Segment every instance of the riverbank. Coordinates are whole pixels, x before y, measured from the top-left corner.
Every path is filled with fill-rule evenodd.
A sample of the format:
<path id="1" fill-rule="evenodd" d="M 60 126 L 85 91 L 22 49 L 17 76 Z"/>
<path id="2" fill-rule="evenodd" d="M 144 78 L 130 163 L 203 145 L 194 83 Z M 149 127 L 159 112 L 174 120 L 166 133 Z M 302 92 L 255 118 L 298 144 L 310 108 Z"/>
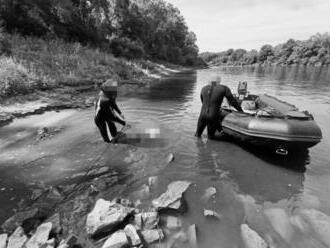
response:
<path id="1" fill-rule="evenodd" d="M 0 125 L 7 124 L 15 118 L 43 112 L 47 110 L 55 110 L 73 108 L 84 108 L 92 106 L 100 84 L 111 77 L 119 82 L 119 91 L 121 95 L 147 88 L 158 80 L 171 74 L 188 69 L 183 67 L 166 63 L 158 63 L 146 60 L 128 60 L 121 58 L 116 58 L 111 54 L 76 43 L 67 43 L 60 40 L 54 40 L 48 41 L 37 38 L 6 34 L 6 40 L 8 41 L 7 56 L 0 57 Z"/>

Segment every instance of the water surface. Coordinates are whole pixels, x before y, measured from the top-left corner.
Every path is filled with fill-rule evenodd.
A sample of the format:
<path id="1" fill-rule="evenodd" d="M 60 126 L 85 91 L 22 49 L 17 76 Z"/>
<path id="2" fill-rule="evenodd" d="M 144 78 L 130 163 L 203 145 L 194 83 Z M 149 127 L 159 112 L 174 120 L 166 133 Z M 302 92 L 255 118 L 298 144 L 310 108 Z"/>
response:
<path id="1" fill-rule="evenodd" d="M 262 209 L 277 208 L 284 209 L 288 215 L 292 215 L 297 208 L 317 208 L 330 216 L 330 199 L 328 194 L 330 187 L 330 158 L 328 154 L 330 149 L 329 133 L 330 113 L 330 70 L 323 68 L 284 68 L 280 67 L 260 68 L 223 67 L 182 73 L 164 80 L 146 92 L 130 97 L 121 98 L 119 104 L 132 127 L 128 134 L 142 133 L 147 129 L 160 130 L 160 140 L 136 140 L 127 147 L 123 144 L 116 146 L 117 154 L 107 153 L 107 146 L 101 142 L 98 132 L 93 123 L 93 109 L 78 111 L 51 112 L 44 115 L 20 119 L 7 126 L 0 129 L 1 140 L 0 165 L 1 183 L 0 201 L 1 205 L 0 220 L 7 218 L 19 200 L 29 193 L 29 185 L 39 181 L 48 184 L 60 184 L 71 175 L 95 163 L 97 161 L 116 168 L 125 176 L 123 194 L 132 198 L 136 197 L 135 191 L 145 184 L 149 176 L 159 176 L 159 181 L 156 188 L 152 190 L 147 202 L 164 192 L 168 183 L 177 180 L 188 180 L 194 183 L 187 195 L 189 210 L 183 218 L 185 225 L 196 223 L 200 230 L 201 247 L 242 247 L 239 225 L 247 221 L 257 230 L 261 230 L 262 235 L 267 236 L 271 231 L 263 221 L 256 221 L 259 217 L 252 211 L 247 210 L 247 205 Z M 217 74 L 222 76 L 223 84 L 229 86 L 234 93 L 239 81 L 247 81 L 250 92 L 254 94 L 265 93 L 272 95 L 294 104 L 301 109 L 311 112 L 320 126 L 324 137 L 321 143 L 306 152 L 284 157 L 267 152 L 261 147 L 254 148 L 231 141 L 208 141 L 205 136 L 201 139 L 195 139 L 194 134 L 201 104 L 199 95 L 201 88 Z M 63 127 L 63 131 L 54 138 L 40 143 L 30 143 L 38 128 L 51 125 Z M 309 237 L 296 234 L 287 242 L 280 239 L 281 247 L 308 247 Z M 220 222 L 210 222 L 204 218 L 202 212 L 204 208 L 214 209 L 224 216 Z M 217 187 L 218 193 L 213 201 L 206 203 L 201 200 L 204 190 L 210 186 Z M 165 163 L 169 153 L 173 153 L 176 159 L 170 164 Z M 324 247 L 318 240 L 315 247 Z M 109 197 L 113 195 L 109 188 Z"/>

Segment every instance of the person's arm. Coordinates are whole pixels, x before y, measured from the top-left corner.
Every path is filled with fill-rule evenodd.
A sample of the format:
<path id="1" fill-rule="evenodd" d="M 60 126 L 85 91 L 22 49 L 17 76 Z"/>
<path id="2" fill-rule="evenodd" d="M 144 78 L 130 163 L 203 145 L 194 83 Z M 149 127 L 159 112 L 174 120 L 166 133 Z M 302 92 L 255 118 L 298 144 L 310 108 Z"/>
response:
<path id="1" fill-rule="evenodd" d="M 120 115 L 122 115 L 122 113 L 119 108 L 117 104 L 115 99 L 111 99 L 110 102 L 110 106 Z"/>
<path id="2" fill-rule="evenodd" d="M 201 92 L 200 96 L 202 104 L 203 102 L 203 97 Z"/>
<path id="3" fill-rule="evenodd" d="M 226 86 L 225 96 L 227 99 L 230 105 L 234 107 L 237 111 L 242 112 L 243 112 L 243 110 L 237 101 L 232 94 L 229 88 L 227 87 Z"/>

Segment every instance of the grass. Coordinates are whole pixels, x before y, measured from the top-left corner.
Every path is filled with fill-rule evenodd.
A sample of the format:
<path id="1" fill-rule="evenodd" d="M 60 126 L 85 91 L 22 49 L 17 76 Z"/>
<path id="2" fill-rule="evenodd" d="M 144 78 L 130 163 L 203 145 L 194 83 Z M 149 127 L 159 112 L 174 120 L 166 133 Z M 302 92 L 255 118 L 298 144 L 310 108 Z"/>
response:
<path id="1" fill-rule="evenodd" d="M 52 40 L 48 40 L 32 37 L 23 37 L 19 35 L 11 35 L 2 33 L 0 39 L 6 39 L 10 52 L 0 57 L 0 98 L 8 97 L 19 94 L 24 94 L 39 89 L 46 89 L 68 85 L 72 86 L 88 84 L 98 84 L 110 78 L 121 80 L 137 79 L 153 75 L 153 71 L 158 72 L 160 66 L 148 61 L 128 61 L 124 59 L 116 58 L 111 54 L 94 48 L 83 46 L 78 43 L 69 43 L 58 39 Z"/>

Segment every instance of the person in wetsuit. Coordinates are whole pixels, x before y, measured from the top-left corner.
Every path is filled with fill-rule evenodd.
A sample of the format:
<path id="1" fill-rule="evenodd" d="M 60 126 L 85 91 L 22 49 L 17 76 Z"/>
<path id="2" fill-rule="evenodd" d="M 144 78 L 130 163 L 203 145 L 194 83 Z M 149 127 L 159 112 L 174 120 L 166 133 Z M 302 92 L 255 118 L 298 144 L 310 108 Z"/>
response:
<path id="1" fill-rule="evenodd" d="M 111 80 L 107 80 L 101 87 L 101 91 L 99 95 L 99 98 L 96 104 L 95 111 L 95 117 L 94 119 L 104 141 L 110 144 L 111 140 L 108 135 L 107 129 L 107 125 L 108 125 L 111 135 L 113 138 L 117 136 L 118 132 L 114 122 L 119 123 L 125 127 L 126 123 L 123 119 L 125 119 L 116 102 L 117 90 L 117 82 Z M 120 115 L 122 119 L 118 118 L 115 111 Z"/>
<path id="2" fill-rule="evenodd" d="M 200 114 L 198 121 L 197 128 L 195 136 L 200 138 L 204 130 L 207 126 L 208 138 L 213 139 L 215 135 L 216 130 L 221 130 L 221 117 L 220 108 L 222 104 L 224 97 L 228 100 L 229 104 L 233 106 L 237 111 L 243 112 L 243 111 L 239 104 L 233 96 L 230 90 L 227 86 L 220 85 L 221 79 L 222 78 L 218 77 L 208 85 L 207 85 L 202 88 L 200 96 L 202 102 L 202 106 Z"/>

